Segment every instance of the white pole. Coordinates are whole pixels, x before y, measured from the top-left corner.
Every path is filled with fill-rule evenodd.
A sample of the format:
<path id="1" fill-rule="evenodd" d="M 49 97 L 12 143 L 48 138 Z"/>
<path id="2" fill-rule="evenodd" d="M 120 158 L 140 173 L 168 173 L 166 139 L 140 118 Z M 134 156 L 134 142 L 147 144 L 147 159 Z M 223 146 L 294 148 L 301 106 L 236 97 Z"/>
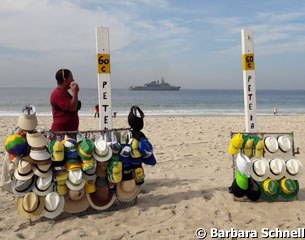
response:
<path id="1" fill-rule="evenodd" d="M 241 29 L 242 52 L 242 56 L 243 76 L 244 97 L 245 117 L 245 123 L 246 129 L 245 127 L 246 132 L 257 132 L 256 113 L 256 96 L 255 73 L 254 49 L 253 35 L 253 31 L 249 29 Z"/>
<path id="2" fill-rule="evenodd" d="M 98 89 L 99 106 L 100 124 L 100 129 L 112 129 L 112 111 L 111 90 L 111 85 L 110 76 L 111 72 L 110 65 L 110 55 L 109 32 L 109 28 L 105 27 L 96 27 L 96 41 L 97 63 Z"/>

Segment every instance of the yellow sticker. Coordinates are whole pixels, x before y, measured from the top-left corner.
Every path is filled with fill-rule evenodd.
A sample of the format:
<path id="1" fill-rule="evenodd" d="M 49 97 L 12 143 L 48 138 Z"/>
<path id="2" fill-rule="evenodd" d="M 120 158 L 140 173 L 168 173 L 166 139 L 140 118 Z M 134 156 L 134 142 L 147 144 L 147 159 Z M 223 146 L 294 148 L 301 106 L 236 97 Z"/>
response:
<path id="1" fill-rule="evenodd" d="M 242 60 L 243 70 L 255 70 L 254 55 L 254 53 L 251 53 L 247 54 L 243 54 L 242 56 Z"/>
<path id="2" fill-rule="evenodd" d="M 97 54 L 97 72 L 103 74 L 107 74 L 111 73 L 110 68 L 110 54 Z"/>

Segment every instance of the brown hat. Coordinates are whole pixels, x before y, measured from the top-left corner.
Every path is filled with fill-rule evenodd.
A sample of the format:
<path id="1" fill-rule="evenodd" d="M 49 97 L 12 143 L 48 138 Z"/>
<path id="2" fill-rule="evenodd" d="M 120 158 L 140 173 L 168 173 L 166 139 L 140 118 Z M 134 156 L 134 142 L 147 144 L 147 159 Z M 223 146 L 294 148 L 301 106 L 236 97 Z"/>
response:
<path id="1" fill-rule="evenodd" d="M 87 195 L 88 201 L 92 208 L 99 210 L 103 210 L 107 209 L 113 205 L 116 199 L 116 198 L 115 194 L 114 194 L 109 191 L 109 186 L 106 178 L 97 178 L 96 181 L 96 191 Z"/>

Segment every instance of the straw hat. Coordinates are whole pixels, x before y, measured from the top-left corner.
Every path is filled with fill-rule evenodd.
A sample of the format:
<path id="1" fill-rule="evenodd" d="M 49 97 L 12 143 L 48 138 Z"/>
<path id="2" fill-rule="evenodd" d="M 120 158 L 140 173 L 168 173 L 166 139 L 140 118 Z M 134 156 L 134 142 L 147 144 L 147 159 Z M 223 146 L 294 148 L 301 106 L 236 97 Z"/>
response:
<path id="1" fill-rule="evenodd" d="M 112 206 L 116 199 L 116 198 L 115 194 L 111 193 L 109 190 L 109 186 L 106 178 L 97 178 L 96 181 L 96 191 L 87 195 L 88 201 L 92 208 L 99 210 L 103 210 L 107 209 Z"/>
<path id="2" fill-rule="evenodd" d="M 283 159 L 275 158 L 269 160 L 269 166 L 270 172 L 269 177 L 274 180 L 278 180 L 284 177 L 285 173 L 286 173 L 286 169 L 285 162 Z"/>
<path id="3" fill-rule="evenodd" d="M 291 141 L 289 137 L 290 136 L 284 135 L 280 136 L 279 136 L 277 140 L 278 140 L 278 144 L 281 151 L 284 152 L 288 152 L 291 148 L 292 146 Z"/>
<path id="4" fill-rule="evenodd" d="M 18 166 L 15 170 L 14 173 L 14 177 L 19 180 L 28 180 L 30 178 L 34 175 L 34 172 L 32 170 L 32 164 L 22 159 L 21 158 L 18 162 Z"/>
<path id="5" fill-rule="evenodd" d="M 18 127 L 24 130 L 29 131 L 33 130 L 37 127 L 38 123 L 36 115 L 36 110 L 34 106 L 29 104 L 23 108 L 23 109 L 21 114 L 19 115 L 18 120 Z"/>
<path id="6" fill-rule="evenodd" d="M 300 160 L 296 159 L 288 159 L 286 162 L 286 172 L 285 176 L 290 179 L 296 180 L 302 174 L 303 170 L 303 166 Z"/>
<path id="7" fill-rule="evenodd" d="M 81 190 L 85 185 L 85 179 L 83 179 L 83 173 L 81 169 L 73 169 L 75 170 L 70 170 L 68 174 L 68 179 L 67 177 L 66 183 L 67 187 L 72 190 Z"/>
<path id="8" fill-rule="evenodd" d="M 47 177 L 38 177 L 36 181 L 32 190 L 34 192 L 39 196 L 45 196 L 53 190 L 53 184 L 52 179 L 53 181 L 53 177 L 54 176 L 50 175 Z"/>
<path id="9" fill-rule="evenodd" d="M 34 176 L 26 180 L 19 180 L 15 178 L 13 178 L 13 181 L 11 186 L 12 188 L 12 193 L 17 196 L 23 196 L 27 193 L 32 191 L 33 186 L 36 180 L 36 177 Z"/>
<path id="10" fill-rule="evenodd" d="M 47 194 L 45 198 L 45 205 L 43 213 L 43 216 L 50 219 L 53 219 L 61 214 L 63 211 L 65 203 L 65 201 L 64 197 L 55 192 L 51 192 Z"/>
<path id="11" fill-rule="evenodd" d="M 127 202 L 134 200 L 137 197 L 141 190 L 141 185 L 136 185 L 135 180 L 133 179 L 129 180 L 124 180 L 117 184 L 116 189 L 116 193 L 117 197 L 120 201 Z"/>
<path id="12" fill-rule="evenodd" d="M 268 137 L 267 136 L 264 140 L 264 143 L 265 147 L 268 152 L 273 153 L 277 152 L 278 148 L 278 142 L 276 138 L 271 136 Z"/>
<path id="13" fill-rule="evenodd" d="M 36 132 L 32 133 L 31 132 L 27 132 L 26 137 L 28 143 L 31 147 L 42 148 L 40 147 L 45 147 L 47 144 L 47 140 L 45 136 L 40 132 Z"/>
<path id="14" fill-rule="evenodd" d="M 52 175 L 52 166 L 51 162 L 48 164 L 44 165 L 38 164 L 40 165 L 34 164 L 33 164 L 32 168 L 35 175 L 41 177 L 47 177 L 51 175 Z"/>
<path id="15" fill-rule="evenodd" d="M 64 211 L 70 213 L 79 213 L 85 211 L 90 205 L 86 196 L 84 192 L 84 189 L 78 190 L 70 190 L 69 188 L 68 194 L 65 195 L 65 202 Z"/>
<path id="16" fill-rule="evenodd" d="M 109 145 L 107 145 L 106 141 L 101 138 L 99 138 L 96 142 L 95 140 L 94 147 L 93 156 L 95 159 L 96 160 L 102 162 L 107 161 L 111 158 L 112 154 L 112 151 Z"/>
<path id="17" fill-rule="evenodd" d="M 259 181 L 263 181 L 268 178 L 270 169 L 269 170 L 269 165 L 268 161 L 264 158 L 253 158 L 251 161 L 250 171 L 250 175 L 254 180 Z"/>
<path id="18" fill-rule="evenodd" d="M 236 158 L 235 160 L 236 166 L 239 171 L 245 175 L 249 177 L 250 175 L 249 169 L 250 169 L 251 162 L 247 155 L 240 153 L 238 153 Z"/>
<path id="19" fill-rule="evenodd" d="M 25 195 L 25 196 L 17 198 L 17 210 L 18 212 L 21 216 L 29 219 L 34 218 L 38 216 L 42 213 L 44 209 L 45 201 L 44 197 L 37 196 L 34 192 L 30 192 Z"/>

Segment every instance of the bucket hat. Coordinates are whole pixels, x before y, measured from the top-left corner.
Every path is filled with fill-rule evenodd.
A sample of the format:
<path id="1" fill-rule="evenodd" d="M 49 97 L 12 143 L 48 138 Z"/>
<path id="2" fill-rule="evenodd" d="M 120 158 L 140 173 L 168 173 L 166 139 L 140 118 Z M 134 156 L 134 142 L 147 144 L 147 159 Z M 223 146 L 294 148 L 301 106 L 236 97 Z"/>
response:
<path id="1" fill-rule="evenodd" d="M 111 158 L 112 154 L 112 151 L 109 145 L 106 144 L 106 141 L 101 138 L 100 138 L 96 141 L 95 141 L 94 145 L 93 158 L 94 156 L 95 160 L 100 161 L 102 162 L 107 161 Z"/>
<path id="2" fill-rule="evenodd" d="M 84 211 L 87 210 L 90 205 L 87 198 L 85 192 L 84 194 L 84 189 L 78 190 L 73 190 L 69 189 L 68 193 L 65 196 L 65 202 L 64 211 L 70 213 L 79 213 Z"/>
<path id="3" fill-rule="evenodd" d="M 121 182 L 122 178 L 122 163 L 117 156 L 115 158 L 113 155 L 109 162 L 109 164 L 107 170 L 108 181 L 112 183 L 117 183 Z"/>
<path id="4" fill-rule="evenodd" d="M 28 144 L 23 136 L 19 134 L 13 134 L 6 138 L 5 143 L 5 150 L 9 153 L 16 156 L 22 156 L 27 152 L 28 148 Z"/>
<path id="5" fill-rule="evenodd" d="M 292 146 L 291 141 L 289 137 L 290 136 L 284 135 L 280 136 L 279 136 L 277 140 L 278 140 L 279 149 L 283 152 L 287 152 L 290 151 Z"/>
<path id="6" fill-rule="evenodd" d="M 96 191 L 92 193 L 88 194 L 87 193 L 87 198 L 91 207 L 98 210 L 103 210 L 107 209 L 113 205 L 116 199 L 116 198 L 115 194 L 111 193 L 109 187 L 108 183 L 106 178 L 97 178 L 96 181 Z"/>
<path id="7" fill-rule="evenodd" d="M 65 203 L 65 200 L 63 196 L 61 196 L 56 192 L 54 192 L 52 191 L 45 196 L 45 205 L 43 213 L 43 216 L 50 219 L 53 219 L 60 215 L 63 211 Z"/>
<path id="8" fill-rule="evenodd" d="M 22 113 L 19 115 L 18 120 L 18 127 L 24 130 L 29 131 L 33 130 L 37 127 L 38 123 L 36 115 L 36 111 L 35 106 L 28 104 L 22 109 Z"/>
<path id="9" fill-rule="evenodd" d="M 232 137 L 232 138 L 230 142 L 229 148 L 228 150 L 230 154 L 235 155 L 239 152 L 243 145 L 243 141 L 244 142 L 242 134 L 238 133 L 236 134 Z"/>
<path id="10" fill-rule="evenodd" d="M 269 178 L 260 183 L 261 189 L 261 198 L 267 201 L 274 201 L 279 197 L 281 189 L 280 188 L 279 182 L 277 180 L 273 180 Z"/>
<path id="11" fill-rule="evenodd" d="M 272 136 L 269 136 L 264 139 L 264 144 L 267 151 L 273 154 L 274 153 L 276 153 L 278 149 L 278 142 L 276 138 Z"/>
<path id="12" fill-rule="evenodd" d="M 250 175 L 254 180 L 259 181 L 263 181 L 268 178 L 270 169 L 269 170 L 269 165 L 268 161 L 264 158 L 253 158 L 251 161 L 250 171 Z"/>
<path id="13" fill-rule="evenodd" d="M 84 160 L 88 160 L 92 159 L 92 155 L 94 148 L 94 144 L 91 140 L 87 139 L 85 140 L 84 140 L 79 143 L 78 142 L 77 151 L 80 157 Z"/>
<path id="14" fill-rule="evenodd" d="M 235 162 L 237 168 L 240 172 L 249 177 L 250 175 L 249 169 L 250 169 L 251 162 L 247 155 L 240 153 L 238 153 L 236 157 Z"/>
<path id="15" fill-rule="evenodd" d="M 284 198 L 290 200 L 297 196 L 297 195 L 299 191 L 299 184 L 297 180 L 287 179 L 288 178 L 284 178 L 280 180 L 281 191 L 280 195 Z"/>
<path id="16" fill-rule="evenodd" d="M 21 158 L 18 162 L 17 168 L 15 169 L 14 173 L 14 177 L 19 180 L 27 180 L 31 178 L 34 174 L 34 172 L 32 170 L 32 164 L 22 159 Z"/>
<path id="17" fill-rule="evenodd" d="M 252 201 L 258 201 L 260 198 L 261 192 L 259 183 L 254 180 L 254 179 L 250 177 L 248 180 L 248 189 L 246 191 L 246 196 Z"/>
<path id="18" fill-rule="evenodd" d="M 53 190 L 53 177 L 54 176 L 50 175 L 47 177 L 38 177 L 33 187 L 32 191 L 36 193 L 39 196 L 45 196 Z"/>
<path id="19" fill-rule="evenodd" d="M 300 160 L 296 159 L 288 159 L 286 162 L 286 172 L 285 176 L 290 179 L 296 180 L 302 174 L 303 170 L 303 166 Z"/>
<path id="20" fill-rule="evenodd" d="M 83 179 L 82 170 L 80 169 L 73 169 L 75 170 L 70 170 L 68 174 L 68 179 L 67 177 L 66 183 L 67 187 L 72 190 L 79 190 L 83 188 L 85 184 L 85 180 Z"/>
<path id="21" fill-rule="evenodd" d="M 32 191 L 33 186 L 36 180 L 35 176 L 32 177 L 26 180 L 19 180 L 15 178 L 13 178 L 13 181 L 11 186 L 12 188 L 12 193 L 17 196 L 23 196 L 27 193 Z"/>
<path id="22" fill-rule="evenodd" d="M 41 197 L 37 195 L 33 192 L 30 192 L 25 195 L 25 196 L 17 198 L 17 203 L 16 205 L 18 213 L 23 217 L 30 219 L 37 217 L 42 214 L 42 213 L 44 209 L 45 201 L 44 197 Z"/>
<path id="23" fill-rule="evenodd" d="M 47 144 L 47 140 L 45 136 L 40 132 L 36 132 L 30 133 L 32 132 L 28 132 L 26 133 L 26 137 L 28 144 L 32 147 L 37 147 L 35 148 L 45 147 Z"/>
<path id="24" fill-rule="evenodd" d="M 139 106 L 133 105 L 135 106 L 132 106 L 128 115 L 128 123 L 130 127 L 134 130 L 139 131 L 144 128 L 144 120 L 143 120 L 145 115 L 144 114 L 142 110 L 141 110 Z"/>
<path id="25" fill-rule="evenodd" d="M 282 178 L 283 178 L 286 173 L 286 168 L 285 161 L 283 159 L 275 158 L 269 160 L 269 166 L 270 172 L 269 177 L 274 180 L 278 180 Z"/>
<path id="26" fill-rule="evenodd" d="M 233 194 L 235 197 L 240 198 L 241 198 L 245 196 L 246 190 L 243 189 L 239 187 L 236 181 L 236 179 L 235 177 L 230 187 L 229 188 L 229 193 Z"/>

